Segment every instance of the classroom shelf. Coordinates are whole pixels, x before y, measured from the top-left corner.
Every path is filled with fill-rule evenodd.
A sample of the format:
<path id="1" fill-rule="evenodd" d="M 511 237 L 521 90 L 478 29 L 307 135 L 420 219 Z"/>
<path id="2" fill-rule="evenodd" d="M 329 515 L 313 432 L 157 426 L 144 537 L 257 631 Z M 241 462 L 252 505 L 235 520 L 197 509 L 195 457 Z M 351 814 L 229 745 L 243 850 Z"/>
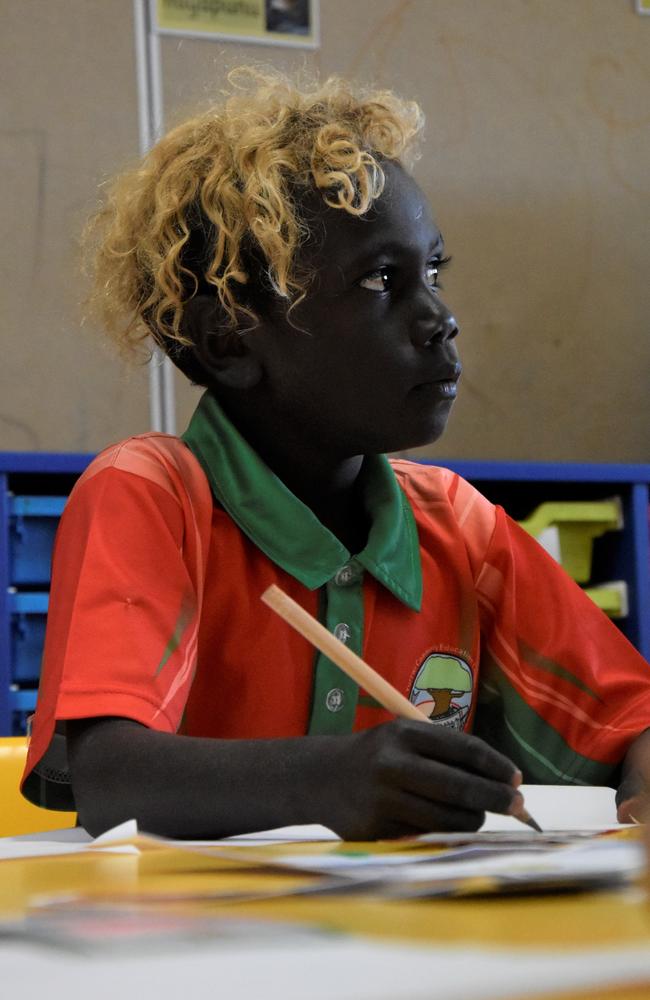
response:
<path id="1" fill-rule="evenodd" d="M 90 454 L 0 452 L 0 736 L 23 735 L 27 718 L 33 711 L 36 699 L 38 672 L 49 586 L 49 558 L 52 539 L 65 500 L 79 475 L 93 458 Z"/>
<path id="2" fill-rule="evenodd" d="M 516 520 L 525 520 L 542 501 L 601 501 L 620 497 L 624 522 L 621 530 L 607 532 L 594 540 L 591 586 L 596 587 L 614 580 L 625 583 L 627 615 L 615 622 L 646 658 L 650 660 L 650 465 L 446 461 L 442 463 L 471 482 L 492 501 L 503 505 Z M 24 666 L 25 655 L 35 656 L 24 631 L 31 615 L 39 615 L 47 600 L 48 581 L 44 582 L 39 571 L 30 582 L 28 570 L 21 569 L 19 579 L 12 579 L 16 563 L 15 540 L 9 537 L 17 516 L 47 517 L 59 508 L 53 498 L 65 498 L 93 456 L 88 454 L 0 452 L 0 735 L 18 735 L 23 732 L 27 715 L 32 711 L 37 689 L 29 666 Z M 34 524 L 39 530 L 22 532 L 20 544 L 43 545 L 41 526 Z M 16 504 L 15 498 L 41 498 Z M 42 565 L 43 554 L 39 548 L 37 565 Z M 25 566 L 24 552 L 20 552 L 20 567 Z"/>

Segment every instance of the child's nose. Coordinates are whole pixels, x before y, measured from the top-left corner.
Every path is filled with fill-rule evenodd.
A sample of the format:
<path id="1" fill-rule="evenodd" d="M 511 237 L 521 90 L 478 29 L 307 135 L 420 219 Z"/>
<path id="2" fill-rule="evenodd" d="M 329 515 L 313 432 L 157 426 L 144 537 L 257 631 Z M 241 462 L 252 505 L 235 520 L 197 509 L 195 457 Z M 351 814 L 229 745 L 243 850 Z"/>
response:
<path id="1" fill-rule="evenodd" d="M 435 342 L 445 342 L 454 338 L 459 331 L 455 317 L 449 308 L 437 297 L 429 300 L 427 311 L 423 310 L 414 323 L 411 338 L 415 346 L 426 346 Z"/>

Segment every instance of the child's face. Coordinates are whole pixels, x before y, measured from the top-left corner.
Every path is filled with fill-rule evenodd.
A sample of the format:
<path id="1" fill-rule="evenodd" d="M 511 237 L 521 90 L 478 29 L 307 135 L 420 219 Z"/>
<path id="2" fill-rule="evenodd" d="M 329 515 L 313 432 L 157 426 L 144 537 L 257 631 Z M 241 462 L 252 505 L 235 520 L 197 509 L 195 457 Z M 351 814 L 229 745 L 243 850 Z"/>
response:
<path id="1" fill-rule="evenodd" d="M 426 198 L 414 180 L 399 165 L 387 164 L 385 192 L 363 219 L 327 207 L 319 200 L 311 217 L 312 241 L 302 249 L 297 262 L 316 274 L 305 299 L 289 316 L 297 331 L 285 318 L 251 334 L 253 348 L 262 361 L 267 387 L 275 413 L 298 423 L 318 447 L 338 457 L 392 451 L 422 445 L 437 439 L 443 433 L 455 395 L 460 368 L 455 340 L 456 322 L 437 290 L 437 263 L 445 256 L 441 236 L 432 219 Z"/>

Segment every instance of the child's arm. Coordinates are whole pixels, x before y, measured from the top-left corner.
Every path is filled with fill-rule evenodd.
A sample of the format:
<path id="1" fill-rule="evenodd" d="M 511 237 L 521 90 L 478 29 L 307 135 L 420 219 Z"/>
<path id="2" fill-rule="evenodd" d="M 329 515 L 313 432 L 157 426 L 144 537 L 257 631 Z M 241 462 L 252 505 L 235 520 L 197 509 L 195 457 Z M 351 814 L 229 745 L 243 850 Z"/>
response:
<path id="1" fill-rule="evenodd" d="M 244 832 L 303 823 L 322 823 L 346 839 L 364 840 L 438 830 L 474 830 L 482 824 L 484 810 L 511 814 L 523 805 L 516 787 L 521 778 L 513 763 L 476 737 L 401 719 L 357 734 L 264 740 L 216 740 L 157 732 L 125 718 L 100 718 L 67 722 L 70 769 L 80 822 L 94 835 L 128 818 L 136 818 L 141 828 L 152 833 L 185 838 L 216 838 Z"/>

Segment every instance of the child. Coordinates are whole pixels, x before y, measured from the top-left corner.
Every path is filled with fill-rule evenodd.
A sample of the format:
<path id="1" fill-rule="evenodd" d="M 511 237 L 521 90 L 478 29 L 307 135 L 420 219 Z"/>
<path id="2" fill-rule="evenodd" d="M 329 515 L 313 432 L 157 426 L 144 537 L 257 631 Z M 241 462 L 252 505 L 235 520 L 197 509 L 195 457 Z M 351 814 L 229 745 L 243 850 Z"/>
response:
<path id="1" fill-rule="evenodd" d="M 26 796 L 49 807 L 77 808 L 81 821 L 93 835 L 131 816 L 150 832 L 185 837 L 214 837 L 295 823 L 323 823 L 349 839 L 479 827 L 485 810 L 514 814 L 522 805 L 519 782 L 620 783 L 619 816 L 626 820 L 641 786 L 633 763 L 649 742 L 650 676 L 646 663 L 538 545 L 467 483 L 448 471 L 382 456 L 436 440 L 444 430 L 460 378 L 456 320 L 440 295 L 439 277 L 448 259 L 425 197 L 405 166 L 423 125 L 419 108 L 385 92 L 358 92 L 339 79 L 304 93 L 280 76 L 243 71 L 225 103 L 169 132 L 135 170 L 117 181 L 96 221 L 95 296 L 108 329 L 129 349 L 150 333 L 184 373 L 207 389 L 182 441 L 159 433 L 137 436 L 102 452 L 75 486 L 57 535 L 43 675 L 24 784 Z M 260 594 L 275 581 L 423 710 L 433 725 L 395 720 L 261 603 Z M 53 735 L 57 722 L 66 733 L 69 767 Z"/>

